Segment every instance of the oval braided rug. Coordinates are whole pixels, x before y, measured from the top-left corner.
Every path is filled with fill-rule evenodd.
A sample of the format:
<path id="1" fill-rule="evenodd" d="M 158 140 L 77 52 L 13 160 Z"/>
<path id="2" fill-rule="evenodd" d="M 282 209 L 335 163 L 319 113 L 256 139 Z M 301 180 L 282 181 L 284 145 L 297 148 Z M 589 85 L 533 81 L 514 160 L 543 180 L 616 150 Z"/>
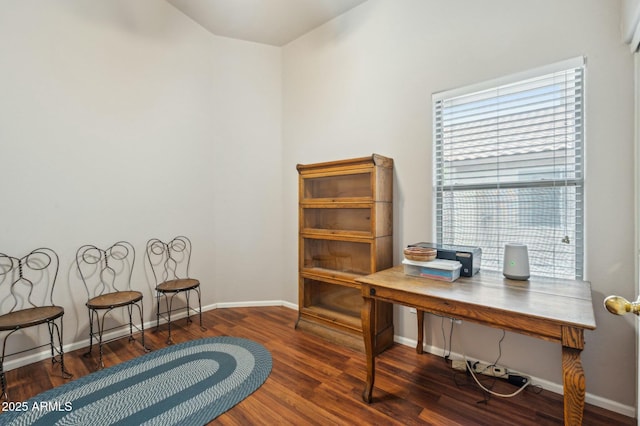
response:
<path id="1" fill-rule="evenodd" d="M 246 339 L 231 337 L 213 337 L 183 343 L 161 349 L 109 368 L 98 371 L 42 393 L 21 404 L 15 411 L 8 411 L 0 415 L 0 424 L 23 425 L 119 424 L 124 425 L 161 424 L 201 425 L 207 423 L 234 406 L 256 390 L 264 383 L 272 369 L 272 360 L 270 352 L 260 344 Z"/>

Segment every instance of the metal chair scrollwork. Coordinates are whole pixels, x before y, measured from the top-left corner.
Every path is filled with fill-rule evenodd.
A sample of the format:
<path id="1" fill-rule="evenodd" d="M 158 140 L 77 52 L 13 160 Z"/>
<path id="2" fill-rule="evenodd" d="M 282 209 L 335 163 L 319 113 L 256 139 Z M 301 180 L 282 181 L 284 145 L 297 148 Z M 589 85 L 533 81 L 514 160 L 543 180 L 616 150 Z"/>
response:
<path id="1" fill-rule="evenodd" d="M 191 323 L 190 312 L 199 314 L 200 329 L 206 330 L 202 324 L 202 317 L 200 284 L 199 280 L 189 277 L 189 271 L 192 243 L 187 237 L 179 236 L 166 243 L 156 238 L 150 239 L 146 247 L 147 259 L 153 274 L 156 294 L 156 315 L 157 321 L 156 330 L 158 330 L 160 318 L 166 319 L 168 326 L 168 335 L 167 344 L 172 344 L 171 331 L 171 316 L 173 312 L 184 308 L 174 308 L 173 303 L 177 295 L 184 293 L 186 302 L 187 323 Z M 198 303 L 198 309 L 193 308 L 190 304 L 190 297 L 192 291 L 197 295 Z M 165 308 L 163 313 L 160 309 L 161 305 L 160 301 L 164 296 Z"/>
<path id="2" fill-rule="evenodd" d="M 52 364 L 60 363 L 62 378 L 69 378 L 73 376 L 66 370 L 64 364 L 63 337 L 63 322 L 64 308 L 53 303 L 53 294 L 59 267 L 59 258 L 53 250 L 46 248 L 39 248 L 20 258 L 14 257 L 0 253 L 0 321 L 0 332 L 8 332 L 3 338 L 2 349 L 2 355 L 0 359 L 0 379 L 2 387 L 2 398 L 7 399 L 7 386 L 4 368 L 4 361 L 6 357 L 49 345 L 51 352 Z M 49 334 L 49 343 L 6 354 L 7 338 L 20 330 L 47 323 Z"/>
<path id="3" fill-rule="evenodd" d="M 144 333 L 143 297 L 142 293 L 131 289 L 131 280 L 135 258 L 135 249 L 129 242 L 121 241 L 104 250 L 93 245 L 85 245 L 79 248 L 76 254 L 76 262 L 77 268 L 86 290 L 88 298 L 86 304 L 89 315 L 89 325 L 90 345 L 85 357 L 91 356 L 93 340 L 97 340 L 99 347 L 99 368 L 103 368 L 103 344 L 122 337 L 121 335 L 104 341 L 104 332 L 120 328 L 122 324 L 113 325 L 105 329 L 106 316 L 117 308 L 126 308 L 128 316 L 129 336 L 129 341 L 135 341 L 133 334 L 134 328 L 141 332 L 141 344 L 146 353 L 150 350 L 145 346 Z M 140 321 L 140 328 L 133 323 L 133 315 L 134 307 L 138 310 Z"/>

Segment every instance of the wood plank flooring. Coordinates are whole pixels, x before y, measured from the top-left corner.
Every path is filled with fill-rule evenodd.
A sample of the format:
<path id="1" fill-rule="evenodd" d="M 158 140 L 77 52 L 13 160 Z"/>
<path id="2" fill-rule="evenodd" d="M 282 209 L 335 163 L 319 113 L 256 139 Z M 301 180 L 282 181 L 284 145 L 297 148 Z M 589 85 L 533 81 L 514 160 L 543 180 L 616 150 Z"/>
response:
<path id="1" fill-rule="evenodd" d="M 364 354 L 330 343 L 294 328 L 298 312 L 282 307 L 216 309 L 203 314 L 203 321 L 207 331 L 201 331 L 196 322 L 187 325 L 185 318 L 176 322 L 172 331 L 175 343 L 203 337 L 225 335 L 248 338 L 261 343 L 272 352 L 273 370 L 265 384 L 249 397 L 210 423 L 218 425 L 419 425 L 561 425 L 563 416 L 562 397 L 552 392 L 527 390 L 513 398 L 486 397 L 469 377 L 450 368 L 449 363 L 442 358 L 428 354 L 418 355 L 413 348 L 396 344 L 377 358 L 376 380 L 373 395 L 374 401 L 370 406 L 361 400 L 365 376 Z M 7 372 L 9 401 L 23 401 L 41 392 L 64 383 L 58 366 L 52 367 L 49 359 Z M 104 366 L 110 366 L 144 354 L 140 346 L 124 338 L 105 345 Z M 584 416 L 584 425 L 636 425 L 634 419 L 587 404 Z M 94 349 L 94 358 L 84 358 L 85 349 L 64 354 L 67 369 L 78 378 L 95 370 L 98 352 Z M 152 351 L 166 346 L 166 325 L 155 332 L 152 328 L 145 333 L 147 345 Z M 502 380 L 488 381 L 498 393 L 512 393 L 516 388 Z"/>

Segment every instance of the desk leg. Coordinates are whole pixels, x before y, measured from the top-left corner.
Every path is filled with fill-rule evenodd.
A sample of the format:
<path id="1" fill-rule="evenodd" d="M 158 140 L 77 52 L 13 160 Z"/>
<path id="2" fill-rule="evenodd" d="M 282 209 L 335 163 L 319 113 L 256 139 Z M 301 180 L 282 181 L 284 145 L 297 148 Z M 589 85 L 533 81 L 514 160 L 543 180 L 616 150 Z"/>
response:
<path id="1" fill-rule="evenodd" d="M 375 355 L 373 349 L 373 327 L 372 322 L 373 318 L 374 300 L 371 298 L 365 297 L 361 312 L 361 316 L 365 349 L 367 366 L 367 377 L 365 387 L 363 393 L 363 400 L 367 403 L 372 403 L 372 393 L 375 377 Z"/>
<path id="2" fill-rule="evenodd" d="M 569 327 L 563 329 L 562 363 L 563 375 L 564 401 L 564 419 L 565 425 L 581 425 L 583 416 L 586 388 L 585 376 L 580 357 L 583 346 L 583 330 L 570 329 Z"/>
<path id="3" fill-rule="evenodd" d="M 423 353 L 424 326 L 424 316 L 425 312 L 418 309 L 416 310 L 417 318 L 417 342 L 416 351 L 419 355 Z"/>

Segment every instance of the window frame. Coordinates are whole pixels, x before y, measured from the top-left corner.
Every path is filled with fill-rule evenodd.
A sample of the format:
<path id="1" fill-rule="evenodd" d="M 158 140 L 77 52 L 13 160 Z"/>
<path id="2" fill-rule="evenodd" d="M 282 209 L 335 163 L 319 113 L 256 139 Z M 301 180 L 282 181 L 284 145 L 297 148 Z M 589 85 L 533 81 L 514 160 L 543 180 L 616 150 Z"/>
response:
<path id="1" fill-rule="evenodd" d="M 433 156 L 433 228 L 435 242 L 448 245 L 450 240 L 443 240 L 445 224 L 443 224 L 443 199 L 447 186 L 443 184 L 445 173 L 440 168 L 445 162 L 441 158 L 444 145 L 443 136 L 439 134 L 441 130 L 438 123 L 439 103 L 448 100 L 514 84 L 523 83 L 531 79 L 571 70 L 580 70 L 580 93 L 573 98 L 581 101 L 579 121 L 579 141 L 578 153 L 573 157 L 578 159 L 579 176 L 575 178 L 560 177 L 536 183 L 531 180 L 523 184 L 513 182 L 508 184 L 481 182 L 476 185 L 468 184 L 469 189 L 475 187 L 482 190 L 513 188 L 546 188 L 552 186 L 554 190 L 558 188 L 576 187 L 576 210 L 565 211 L 562 221 L 566 218 L 569 212 L 575 212 L 575 235 L 576 241 L 572 243 L 575 247 L 573 264 L 567 264 L 565 269 L 574 271 L 573 278 L 580 279 L 584 276 L 585 240 L 584 206 L 585 164 L 585 114 L 584 101 L 586 89 L 585 87 L 586 61 L 584 57 L 577 57 L 568 60 L 486 81 L 432 94 Z M 502 241 L 501 245 L 492 248 L 493 266 L 497 258 L 499 267 L 494 266 L 489 269 L 501 270 L 504 244 L 517 241 Z M 557 275 L 554 267 L 549 270 L 538 270 L 536 274 L 553 277 Z M 522 220 L 517 212 L 513 216 L 514 221 Z M 461 245 L 481 245 L 467 242 Z M 564 273 L 563 278 L 571 277 Z M 450 189 L 452 194 L 457 190 Z"/>

